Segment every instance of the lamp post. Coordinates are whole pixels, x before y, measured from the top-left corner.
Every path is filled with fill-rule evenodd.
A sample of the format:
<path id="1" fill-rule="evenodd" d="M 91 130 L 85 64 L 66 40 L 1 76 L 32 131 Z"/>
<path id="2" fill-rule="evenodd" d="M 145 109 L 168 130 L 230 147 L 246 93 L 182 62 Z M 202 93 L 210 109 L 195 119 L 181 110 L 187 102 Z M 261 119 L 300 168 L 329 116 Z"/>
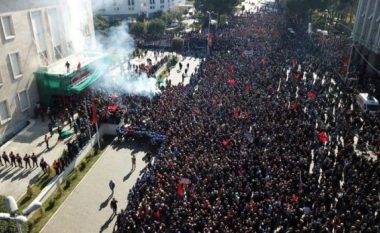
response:
<path id="1" fill-rule="evenodd" d="M 6 204 L 10 210 L 10 213 L 0 213 L 0 219 L 12 220 L 16 221 L 18 233 L 22 233 L 22 224 L 26 223 L 28 219 L 24 216 L 40 208 L 43 205 L 39 202 L 35 202 L 33 203 L 26 209 L 23 212 L 24 215 L 16 215 L 18 210 L 18 206 L 16 201 L 15 200 L 12 196 L 7 196 L 5 199 Z"/>
<path id="2" fill-rule="evenodd" d="M 211 55 L 210 54 L 209 42 L 210 36 L 210 31 L 211 19 L 211 15 L 213 12 L 208 11 L 206 12 L 208 15 L 208 27 L 207 42 L 207 56 Z"/>

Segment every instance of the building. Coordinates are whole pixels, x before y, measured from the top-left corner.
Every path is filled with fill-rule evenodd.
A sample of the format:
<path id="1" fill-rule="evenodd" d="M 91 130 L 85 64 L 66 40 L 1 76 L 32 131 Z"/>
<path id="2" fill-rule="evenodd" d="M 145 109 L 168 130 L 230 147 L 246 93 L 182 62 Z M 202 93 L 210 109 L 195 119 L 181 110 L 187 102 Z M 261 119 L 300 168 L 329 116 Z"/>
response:
<path id="1" fill-rule="evenodd" d="M 108 0 L 104 0 L 100 2 L 99 0 L 93 0 L 93 6 L 95 13 L 101 15 L 108 16 L 112 19 L 125 19 L 129 17 L 136 17 L 142 14 L 149 16 L 156 12 L 161 11 L 167 11 L 174 8 L 185 5 L 186 0 Z"/>
<path id="2" fill-rule="evenodd" d="M 356 19 L 352 35 L 353 36 L 354 44 L 352 51 L 352 56 L 353 64 L 358 64 L 362 67 L 365 74 L 359 81 L 363 86 L 371 89 L 375 87 L 375 91 L 379 96 L 380 92 L 380 22 L 380 0 L 360 0 L 357 8 Z"/>
<path id="3" fill-rule="evenodd" d="M 0 105 L 0 145 L 21 129 L 26 126 L 29 118 L 34 115 L 34 109 L 39 100 L 39 93 L 34 73 L 43 67 L 47 67 L 64 60 L 75 52 L 76 47 L 89 43 L 94 37 L 94 33 L 91 0 L 83 0 L 79 1 L 73 0 L 0 0 Z M 75 31 L 80 31 L 83 36 L 79 36 Z M 72 9 L 79 12 L 73 12 L 68 9 Z M 81 19 L 76 18 L 80 14 Z M 76 7 L 71 7 L 75 3 Z M 78 42 L 83 43 L 78 45 Z M 80 8 L 78 5 L 80 1 Z"/>

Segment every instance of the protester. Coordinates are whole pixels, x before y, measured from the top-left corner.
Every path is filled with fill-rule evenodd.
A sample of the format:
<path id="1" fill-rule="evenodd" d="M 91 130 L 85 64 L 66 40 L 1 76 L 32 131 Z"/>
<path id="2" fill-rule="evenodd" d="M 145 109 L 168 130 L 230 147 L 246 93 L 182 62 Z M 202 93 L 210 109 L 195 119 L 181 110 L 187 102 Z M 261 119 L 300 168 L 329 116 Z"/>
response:
<path id="1" fill-rule="evenodd" d="M 189 85 L 167 86 L 159 97 L 152 100 L 128 98 L 134 109 L 126 114 L 126 121 L 138 129 L 161 134 L 168 138 L 152 163 L 129 193 L 127 207 L 117 227 L 118 232 L 370 232 L 377 232 L 380 216 L 378 212 L 380 184 L 380 163 L 364 156 L 369 146 L 378 136 L 379 115 L 367 115 L 352 107 L 355 95 L 337 76 L 335 70 L 341 68 L 344 39 L 333 38 L 321 45 L 317 38 L 306 35 L 306 29 L 298 24 L 290 22 L 278 13 L 259 13 L 235 17 L 230 20 L 228 26 L 219 30 L 210 57 L 200 65 L 198 73 L 193 76 Z M 288 32 L 289 24 L 297 32 L 296 37 Z M 354 137 L 360 138 L 356 144 Z"/>

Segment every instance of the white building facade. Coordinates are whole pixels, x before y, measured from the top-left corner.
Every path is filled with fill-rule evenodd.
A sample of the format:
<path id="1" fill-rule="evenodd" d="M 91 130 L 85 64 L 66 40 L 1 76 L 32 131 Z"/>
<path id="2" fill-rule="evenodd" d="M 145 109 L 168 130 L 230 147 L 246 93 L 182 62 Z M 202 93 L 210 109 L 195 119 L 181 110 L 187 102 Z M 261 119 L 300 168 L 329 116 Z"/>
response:
<path id="1" fill-rule="evenodd" d="M 34 77 L 34 73 L 41 67 L 50 65 L 74 53 L 72 25 L 72 15 L 68 13 L 68 0 L 0 0 L 0 117 L 0 145 L 25 126 L 28 120 L 34 113 L 34 108 L 39 101 L 38 90 Z M 81 22 L 75 22 L 89 41 L 94 37 L 94 33 L 91 0 L 80 0 L 82 9 L 82 17 Z"/>
<path id="2" fill-rule="evenodd" d="M 187 0 L 104 0 L 99 3 L 99 1 L 93 0 L 93 7 L 95 11 L 94 14 L 104 15 L 116 18 L 135 17 L 139 15 L 144 14 L 149 17 L 154 13 L 160 11 L 164 12 L 177 7 L 184 6 Z"/>

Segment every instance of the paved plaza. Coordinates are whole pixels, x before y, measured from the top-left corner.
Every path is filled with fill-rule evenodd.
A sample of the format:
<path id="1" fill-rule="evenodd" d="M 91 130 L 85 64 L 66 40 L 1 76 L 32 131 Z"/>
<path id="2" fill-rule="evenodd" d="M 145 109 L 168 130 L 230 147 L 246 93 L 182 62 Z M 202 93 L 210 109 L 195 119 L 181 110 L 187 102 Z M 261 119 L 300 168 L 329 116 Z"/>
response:
<path id="1" fill-rule="evenodd" d="M 18 152 L 22 158 L 27 152 L 30 156 L 34 152 L 38 157 L 38 164 L 40 161 L 43 157 L 50 166 L 53 161 L 61 156 L 63 151 L 66 147 L 65 142 L 71 139 L 69 138 L 58 141 L 58 135 L 56 132 L 51 138 L 48 129 L 48 123 L 47 119 L 43 122 L 39 119 L 31 120 L 30 126 L 28 126 L 12 139 L 8 142 L 1 146 L 0 151 L 1 155 L 5 151 L 8 155 L 11 151 L 16 155 Z M 9 195 L 13 196 L 15 199 L 19 199 L 27 190 L 27 186 L 31 183 L 37 181 L 39 177 L 43 174 L 40 167 L 29 169 L 8 166 L 0 166 L 0 195 L 8 196 Z M 49 136 L 49 145 L 50 149 L 47 149 L 44 141 L 44 137 L 47 133 Z M 69 130 L 68 125 L 63 130 Z M 24 160 L 22 162 L 23 166 L 25 166 Z"/>
<path id="2" fill-rule="evenodd" d="M 143 158 L 146 153 L 146 147 L 143 143 L 134 142 L 132 143 L 123 143 L 119 145 L 113 144 L 109 146 L 93 167 L 91 169 L 45 226 L 41 232 L 46 233 L 64 233 L 73 232 L 78 233 L 101 232 L 112 232 L 116 221 L 116 217 L 112 217 L 112 211 L 110 207 L 110 201 L 115 197 L 118 201 L 118 212 L 127 206 L 127 197 L 130 189 L 134 184 L 140 175 L 140 171 L 147 165 Z M 136 170 L 132 171 L 131 159 L 133 154 L 136 156 Z M 113 194 L 109 187 L 110 179 L 116 184 Z"/>

